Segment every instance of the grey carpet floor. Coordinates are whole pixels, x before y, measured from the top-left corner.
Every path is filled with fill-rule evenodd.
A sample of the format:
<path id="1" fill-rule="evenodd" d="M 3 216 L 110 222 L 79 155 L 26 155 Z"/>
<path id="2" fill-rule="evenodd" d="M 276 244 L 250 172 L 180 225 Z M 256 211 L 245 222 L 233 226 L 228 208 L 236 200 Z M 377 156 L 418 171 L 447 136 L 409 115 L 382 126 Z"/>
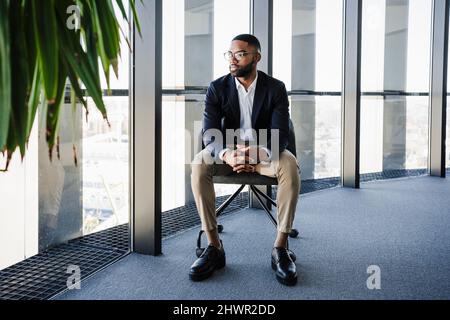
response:
<path id="1" fill-rule="evenodd" d="M 430 177 L 418 177 L 374 182 L 362 184 L 361 190 L 338 188 L 307 194 L 300 198 L 294 225 L 300 232 L 300 238 L 290 240 L 290 246 L 298 257 L 297 263 L 299 282 L 295 287 L 285 287 L 278 283 L 270 266 L 270 255 L 276 230 L 261 209 L 246 209 L 222 218 L 225 229 L 222 237 L 227 257 L 227 266 L 205 282 L 193 283 L 188 279 L 188 268 L 195 258 L 195 241 L 199 228 L 191 229 L 163 241 L 163 255 L 157 257 L 132 254 L 83 282 L 80 290 L 72 290 L 60 295 L 57 299 L 253 299 L 261 300 L 296 299 L 450 299 L 450 179 Z M 366 283 L 369 276 L 367 269 L 371 264 L 380 267 L 381 288 L 369 290 Z"/>

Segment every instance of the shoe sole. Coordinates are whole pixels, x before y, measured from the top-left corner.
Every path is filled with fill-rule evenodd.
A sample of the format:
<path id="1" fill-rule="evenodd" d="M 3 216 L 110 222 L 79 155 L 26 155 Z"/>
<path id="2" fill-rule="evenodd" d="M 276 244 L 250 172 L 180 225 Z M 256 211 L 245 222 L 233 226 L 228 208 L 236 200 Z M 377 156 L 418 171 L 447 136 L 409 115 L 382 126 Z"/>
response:
<path id="1" fill-rule="evenodd" d="M 189 276 L 190 280 L 195 281 L 200 281 L 204 280 L 208 278 L 213 274 L 215 270 L 218 270 L 224 268 L 226 264 L 226 259 L 225 257 L 219 261 L 215 267 L 215 268 L 210 271 L 206 272 L 201 274 L 189 273 Z"/>
<path id="2" fill-rule="evenodd" d="M 288 286 L 294 286 L 297 282 L 297 273 L 294 278 L 284 279 L 277 274 L 275 273 L 277 281 L 282 284 Z M 271 260 L 271 265 L 273 270 L 276 271 L 277 268 L 275 263 L 272 261 Z"/>

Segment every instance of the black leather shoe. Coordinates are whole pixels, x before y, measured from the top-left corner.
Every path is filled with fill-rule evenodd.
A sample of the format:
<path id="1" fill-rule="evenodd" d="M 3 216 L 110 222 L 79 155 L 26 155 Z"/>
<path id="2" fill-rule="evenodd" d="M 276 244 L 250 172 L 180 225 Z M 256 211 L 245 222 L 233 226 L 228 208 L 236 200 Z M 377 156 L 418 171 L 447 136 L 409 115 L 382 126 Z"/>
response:
<path id="1" fill-rule="evenodd" d="M 272 268 L 275 272 L 277 280 L 281 283 L 285 285 L 292 286 L 297 283 L 297 278 L 296 265 L 292 260 L 290 256 L 289 252 L 286 248 L 274 247 L 272 252 L 271 263 Z"/>
<path id="2" fill-rule="evenodd" d="M 219 249 L 211 245 L 208 246 L 190 268 L 189 276 L 191 280 L 196 281 L 200 281 L 205 279 L 211 276 L 215 271 L 224 267 L 226 263 L 225 252 L 223 248 L 223 244 L 221 242 L 221 248 Z"/>

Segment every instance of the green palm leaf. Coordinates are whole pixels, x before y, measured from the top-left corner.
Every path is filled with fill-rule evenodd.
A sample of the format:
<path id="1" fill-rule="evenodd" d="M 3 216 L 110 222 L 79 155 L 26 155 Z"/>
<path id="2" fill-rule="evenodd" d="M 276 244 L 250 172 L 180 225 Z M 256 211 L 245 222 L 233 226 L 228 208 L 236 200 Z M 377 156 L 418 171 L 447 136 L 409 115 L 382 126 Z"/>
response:
<path id="1" fill-rule="evenodd" d="M 28 97 L 30 90 L 29 86 L 31 82 L 28 67 L 28 60 L 29 60 L 26 42 L 23 9 L 24 9 L 19 1 L 14 1 L 10 3 L 10 30 L 14 30 L 14 35 L 11 39 L 11 66 L 14 71 L 11 76 L 12 78 L 12 92 L 11 96 L 12 102 L 11 117 L 11 121 L 15 130 L 15 142 L 19 146 L 22 157 L 25 155 L 25 145 L 27 137 L 28 112 L 24 112 L 28 107 Z"/>
<path id="2" fill-rule="evenodd" d="M 11 109 L 11 71 L 9 62 L 10 60 L 10 49 L 9 26 L 9 0 L 2 0 L 0 3 L 0 116 L 0 151 L 4 151 L 9 129 L 9 121 Z"/>
<path id="3" fill-rule="evenodd" d="M 6 152 L 7 168 L 13 153 L 18 147 L 23 158 L 26 152 L 26 145 L 36 117 L 38 105 L 42 103 L 46 129 L 46 138 L 51 158 L 54 146 L 58 144 L 58 126 L 66 90 L 66 83 L 70 82 L 71 90 L 87 110 L 87 104 L 80 83 L 84 85 L 89 96 L 91 96 L 96 107 L 107 121 L 107 112 L 103 99 L 99 71 L 99 59 L 109 87 L 109 75 L 111 66 L 117 77 L 120 52 L 120 27 L 114 9 L 115 2 L 121 15 L 127 22 L 131 21 L 121 0 L 0 0 L 0 151 Z M 67 9 L 75 4 L 81 11 L 80 29 L 72 30 L 67 23 L 68 17 Z M 135 8 L 135 0 L 129 0 L 134 23 L 140 34 L 140 27 Z"/>
<path id="4" fill-rule="evenodd" d="M 58 31 L 56 21 L 55 4 L 55 0 L 32 0 L 32 10 L 35 33 L 35 41 L 37 45 L 38 57 L 40 68 L 43 78 L 46 97 L 49 103 L 53 103 L 56 97 L 58 85 L 58 56 L 59 52 L 58 39 L 57 35 Z"/>

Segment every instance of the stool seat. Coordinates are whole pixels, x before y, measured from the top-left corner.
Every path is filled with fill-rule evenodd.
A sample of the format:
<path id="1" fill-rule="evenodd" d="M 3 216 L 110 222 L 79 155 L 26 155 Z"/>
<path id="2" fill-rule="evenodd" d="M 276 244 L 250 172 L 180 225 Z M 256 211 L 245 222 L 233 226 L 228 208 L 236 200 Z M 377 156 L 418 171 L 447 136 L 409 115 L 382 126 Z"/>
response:
<path id="1" fill-rule="evenodd" d="M 234 172 L 228 175 L 213 176 L 213 183 L 228 184 L 253 185 L 278 185 L 278 181 L 276 177 L 270 177 L 258 174 L 259 173 L 249 173 L 247 172 L 237 173 Z"/>

